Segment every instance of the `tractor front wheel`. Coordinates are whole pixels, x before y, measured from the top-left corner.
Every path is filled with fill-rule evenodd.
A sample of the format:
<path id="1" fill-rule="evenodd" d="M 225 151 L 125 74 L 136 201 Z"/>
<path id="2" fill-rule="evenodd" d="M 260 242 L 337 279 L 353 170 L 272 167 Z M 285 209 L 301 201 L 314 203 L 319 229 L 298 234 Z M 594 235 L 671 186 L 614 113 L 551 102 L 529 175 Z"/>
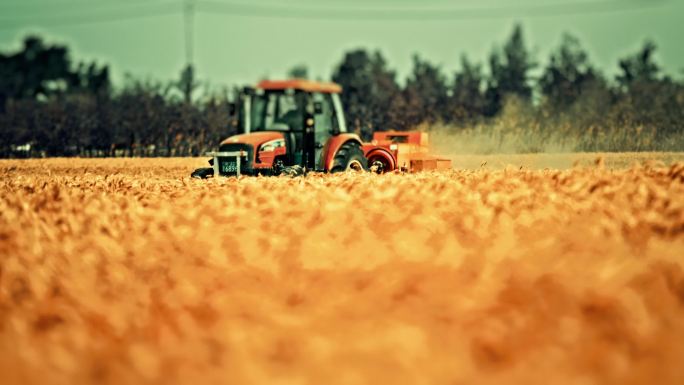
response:
<path id="1" fill-rule="evenodd" d="M 201 179 L 206 179 L 214 176 L 214 169 L 212 168 L 199 168 L 194 171 L 191 175 L 192 178 Z"/>
<path id="2" fill-rule="evenodd" d="M 332 173 L 348 171 L 368 171 L 367 161 L 360 146 L 354 142 L 347 142 L 342 145 L 335 155 L 332 166 L 330 170 Z"/>

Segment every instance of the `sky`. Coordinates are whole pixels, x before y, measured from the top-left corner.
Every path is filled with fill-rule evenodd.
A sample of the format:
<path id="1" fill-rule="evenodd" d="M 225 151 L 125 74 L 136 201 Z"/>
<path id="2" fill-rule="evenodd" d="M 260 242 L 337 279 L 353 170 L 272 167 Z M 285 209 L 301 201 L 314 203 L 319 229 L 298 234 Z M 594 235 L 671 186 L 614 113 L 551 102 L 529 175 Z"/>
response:
<path id="1" fill-rule="evenodd" d="M 617 59 L 636 52 L 648 38 L 655 41 L 658 47 L 656 58 L 665 71 L 678 78 L 684 77 L 684 0 L 325 0 L 0 0 L 0 52 L 20 49 L 22 39 L 29 34 L 41 35 L 47 42 L 69 45 L 74 61 L 95 61 L 109 64 L 114 84 L 121 84 L 126 72 L 139 79 L 171 80 L 177 78 L 190 55 L 199 79 L 214 86 L 253 83 L 262 78 L 283 78 L 294 65 L 305 64 L 313 78 L 328 79 L 346 51 L 360 47 L 380 50 L 401 80 L 410 73 L 414 53 L 439 65 L 449 77 L 459 68 L 460 56 L 465 53 L 472 61 L 485 62 L 492 49 L 506 40 L 516 22 L 523 25 L 526 41 L 542 65 L 567 31 L 578 37 L 593 63 L 611 77 L 617 72 Z M 193 47 L 189 55 L 185 41 L 186 24 L 191 26 Z M 187 23 L 186 15 L 191 15 L 192 23 Z M 194 10 L 183 13 L 188 5 Z"/>

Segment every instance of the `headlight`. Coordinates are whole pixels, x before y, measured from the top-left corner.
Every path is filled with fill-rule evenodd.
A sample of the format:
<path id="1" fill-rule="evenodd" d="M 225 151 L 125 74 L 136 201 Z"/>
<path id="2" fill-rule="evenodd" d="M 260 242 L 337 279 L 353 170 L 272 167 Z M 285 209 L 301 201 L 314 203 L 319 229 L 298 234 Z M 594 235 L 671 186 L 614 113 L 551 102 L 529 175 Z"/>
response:
<path id="1" fill-rule="evenodd" d="M 398 149 L 398 145 L 396 144 L 390 144 L 389 148 L 391 149 L 389 150 L 396 151 Z"/>

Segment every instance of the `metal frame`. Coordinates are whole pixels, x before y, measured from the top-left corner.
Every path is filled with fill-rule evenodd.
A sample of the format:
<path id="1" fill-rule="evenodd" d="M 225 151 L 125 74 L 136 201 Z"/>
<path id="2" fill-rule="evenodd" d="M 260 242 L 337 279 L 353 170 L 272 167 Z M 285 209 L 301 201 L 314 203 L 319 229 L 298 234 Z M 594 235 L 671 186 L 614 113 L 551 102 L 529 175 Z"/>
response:
<path id="1" fill-rule="evenodd" d="M 236 157 L 236 176 L 240 176 L 241 164 L 241 158 L 247 156 L 247 152 L 243 150 L 239 151 L 227 152 L 209 152 L 205 155 L 213 157 L 213 162 L 214 176 L 216 177 L 220 176 L 220 171 L 219 158 L 232 157 Z"/>

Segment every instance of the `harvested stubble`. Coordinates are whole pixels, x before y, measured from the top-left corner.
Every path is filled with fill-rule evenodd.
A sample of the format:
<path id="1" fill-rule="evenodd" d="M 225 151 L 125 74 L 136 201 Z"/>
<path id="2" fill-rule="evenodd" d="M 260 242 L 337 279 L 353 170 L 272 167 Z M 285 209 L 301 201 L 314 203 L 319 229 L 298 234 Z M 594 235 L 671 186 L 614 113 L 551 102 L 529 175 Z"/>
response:
<path id="1" fill-rule="evenodd" d="M 355 174 L 298 178 L 251 178 L 196 181 L 186 177 L 198 160 L 62 160 L 0 161 L 0 371 L 3 384 L 196 384 L 404 384 L 548 384 L 683 384 L 684 372 L 684 165 L 644 166 L 616 171 L 599 167 L 532 171 L 513 169 L 380 176 Z"/>

